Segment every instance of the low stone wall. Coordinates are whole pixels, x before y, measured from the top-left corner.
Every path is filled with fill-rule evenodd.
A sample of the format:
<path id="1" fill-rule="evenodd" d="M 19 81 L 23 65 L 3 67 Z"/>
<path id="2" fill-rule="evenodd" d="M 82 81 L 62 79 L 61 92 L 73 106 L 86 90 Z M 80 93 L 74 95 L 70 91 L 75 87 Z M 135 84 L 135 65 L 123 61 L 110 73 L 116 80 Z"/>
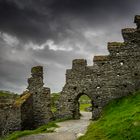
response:
<path id="1" fill-rule="evenodd" d="M 20 130 L 21 128 L 21 117 L 20 108 L 18 107 L 14 107 L 13 104 L 13 99 L 10 100 L 9 98 L 7 101 L 6 97 L 2 98 L 1 96 L 0 103 L 0 135 L 5 135 L 13 131 Z M 5 102 L 4 100 L 5 98 Z"/>

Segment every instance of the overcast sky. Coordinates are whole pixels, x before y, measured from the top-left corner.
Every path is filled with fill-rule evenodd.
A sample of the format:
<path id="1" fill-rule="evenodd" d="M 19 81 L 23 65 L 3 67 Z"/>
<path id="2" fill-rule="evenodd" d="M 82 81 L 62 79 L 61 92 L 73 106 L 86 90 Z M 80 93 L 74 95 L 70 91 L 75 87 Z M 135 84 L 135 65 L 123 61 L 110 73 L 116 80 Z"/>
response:
<path id="1" fill-rule="evenodd" d="M 30 77 L 30 70 L 32 66 L 40 65 L 44 66 L 44 80 L 45 86 L 50 87 L 52 92 L 57 92 L 61 91 L 64 85 L 65 81 L 65 73 L 66 69 L 71 68 L 71 63 L 73 59 L 80 58 L 84 58 L 88 60 L 88 64 L 92 66 L 92 60 L 94 55 L 108 54 L 106 45 L 108 41 L 122 41 L 121 29 L 127 27 L 135 27 L 135 24 L 133 24 L 133 19 L 135 14 L 140 14 L 140 0 L 0 0 L 0 89 L 13 91 L 15 92 L 22 93 L 22 91 L 26 89 L 27 85 L 27 78 Z"/>

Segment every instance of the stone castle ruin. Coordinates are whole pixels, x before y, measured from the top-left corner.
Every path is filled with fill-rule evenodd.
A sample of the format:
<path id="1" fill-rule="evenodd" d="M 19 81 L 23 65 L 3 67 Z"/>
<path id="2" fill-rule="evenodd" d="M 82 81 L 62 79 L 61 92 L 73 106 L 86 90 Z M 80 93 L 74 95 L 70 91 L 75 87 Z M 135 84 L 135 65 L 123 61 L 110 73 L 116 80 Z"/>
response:
<path id="1" fill-rule="evenodd" d="M 54 118 L 61 117 L 71 117 L 76 119 L 80 119 L 79 104 L 78 99 L 83 95 L 87 95 L 91 99 L 92 109 L 92 119 L 95 120 L 99 118 L 101 114 L 103 108 L 110 100 L 123 97 L 129 95 L 135 91 L 140 90 L 140 16 L 136 15 L 134 21 L 138 27 L 136 29 L 130 28 L 122 29 L 122 35 L 124 39 L 124 42 L 109 42 L 108 47 L 109 55 L 103 56 L 95 56 L 93 60 L 93 66 L 87 66 L 87 61 L 84 59 L 74 59 L 72 65 L 72 69 L 68 69 L 66 72 L 66 83 L 60 95 L 59 104 L 57 112 L 55 115 L 51 112 L 51 106 L 50 89 L 43 86 L 43 68 L 40 66 L 33 67 L 31 70 L 32 77 L 28 79 L 28 86 L 26 91 L 18 98 L 7 101 L 7 99 L 0 98 L 0 135 L 6 134 L 12 131 L 29 129 L 33 129 L 41 125 L 46 124 Z"/>
<path id="2" fill-rule="evenodd" d="M 53 119 L 53 115 L 51 111 L 50 91 L 50 89 L 46 87 L 43 87 L 44 83 L 43 82 L 43 67 L 41 66 L 36 66 L 38 67 L 33 67 L 31 70 L 32 77 L 28 79 L 28 86 L 26 91 L 18 98 L 8 101 L 8 102 L 2 98 L 3 99 L 0 99 L 0 124 L 0 135 L 4 135 L 12 131 L 21 130 L 27 130 L 36 128 L 41 125 L 46 124 Z M 3 102 L 1 101 L 4 100 Z"/>
<path id="3" fill-rule="evenodd" d="M 92 119 L 96 119 L 99 118 L 103 107 L 111 100 L 117 98 L 128 95 L 139 89 L 140 89 L 140 16 L 136 16 L 134 21 L 138 27 L 136 29 L 130 28 L 122 29 L 122 35 L 125 42 L 109 42 L 108 47 L 109 55 L 101 56 L 94 56 L 93 62 L 93 66 L 87 66 L 87 61 L 84 59 L 74 59 L 72 65 L 72 69 L 68 69 L 66 72 L 66 83 L 61 93 L 60 103 L 59 107 L 59 111 L 60 115 L 65 116 L 70 116 L 74 118 L 80 118 L 78 99 L 83 95 L 87 95 L 91 99 L 92 109 Z"/>

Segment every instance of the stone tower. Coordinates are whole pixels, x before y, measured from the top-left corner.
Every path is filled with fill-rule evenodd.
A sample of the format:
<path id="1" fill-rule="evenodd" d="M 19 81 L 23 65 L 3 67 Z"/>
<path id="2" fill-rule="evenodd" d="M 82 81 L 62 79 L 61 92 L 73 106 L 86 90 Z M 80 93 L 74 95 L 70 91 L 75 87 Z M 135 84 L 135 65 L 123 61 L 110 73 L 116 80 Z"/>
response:
<path id="1" fill-rule="evenodd" d="M 31 113 L 33 121 L 33 127 L 35 128 L 39 126 L 48 123 L 53 117 L 53 113 L 52 115 L 51 108 L 50 89 L 46 87 L 43 87 L 44 83 L 43 82 L 43 67 L 41 66 L 36 66 L 31 69 L 31 73 L 32 77 L 28 79 L 28 88 L 29 92 L 31 95 L 31 107 L 32 105 Z M 26 102 L 25 105 L 26 106 Z M 28 107 L 27 108 L 28 111 Z M 28 106 L 28 103 L 27 105 Z"/>

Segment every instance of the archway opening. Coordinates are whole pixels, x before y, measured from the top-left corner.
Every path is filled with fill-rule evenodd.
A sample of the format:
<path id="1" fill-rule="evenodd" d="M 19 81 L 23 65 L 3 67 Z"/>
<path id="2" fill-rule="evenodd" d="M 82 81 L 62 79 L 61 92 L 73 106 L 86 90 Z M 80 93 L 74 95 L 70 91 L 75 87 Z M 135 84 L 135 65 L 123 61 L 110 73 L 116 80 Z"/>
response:
<path id="1" fill-rule="evenodd" d="M 85 115 L 88 115 L 89 119 L 93 118 L 92 117 L 93 103 L 93 102 L 87 95 L 82 93 L 83 94 L 79 94 L 75 100 L 74 106 L 73 117 L 75 119 L 79 119 Z"/>

